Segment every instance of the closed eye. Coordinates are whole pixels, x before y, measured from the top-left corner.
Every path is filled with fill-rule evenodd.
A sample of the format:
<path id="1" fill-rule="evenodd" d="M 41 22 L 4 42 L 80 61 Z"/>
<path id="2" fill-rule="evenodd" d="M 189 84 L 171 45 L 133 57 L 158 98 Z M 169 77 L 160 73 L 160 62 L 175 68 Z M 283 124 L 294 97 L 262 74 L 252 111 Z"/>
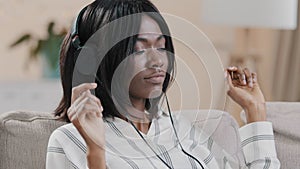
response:
<path id="1" fill-rule="evenodd" d="M 137 51 L 134 51 L 134 55 L 140 55 L 144 54 L 146 50 L 141 50 Z M 157 48 L 158 51 L 163 52 L 167 51 L 167 48 Z"/>
<path id="2" fill-rule="evenodd" d="M 136 55 L 140 55 L 144 53 L 146 51 L 144 50 L 140 50 L 138 51 L 134 51 L 135 56 Z"/>

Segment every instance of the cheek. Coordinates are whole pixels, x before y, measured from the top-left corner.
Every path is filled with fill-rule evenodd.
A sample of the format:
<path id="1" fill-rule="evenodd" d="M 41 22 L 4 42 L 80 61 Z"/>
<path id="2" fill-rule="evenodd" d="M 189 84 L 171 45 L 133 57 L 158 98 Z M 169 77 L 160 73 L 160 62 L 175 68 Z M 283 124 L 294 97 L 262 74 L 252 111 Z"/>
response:
<path id="1" fill-rule="evenodd" d="M 163 53 L 163 57 L 162 60 L 164 64 L 163 69 L 166 71 L 168 69 L 169 65 L 169 59 L 166 53 L 164 55 Z"/>
<path id="2" fill-rule="evenodd" d="M 138 77 L 142 75 L 139 74 L 145 69 L 146 60 L 142 57 L 130 56 L 130 58 L 128 58 L 128 62 L 126 64 L 126 70 L 123 72 L 122 72 L 124 75 L 123 79 L 124 78 L 128 83 L 132 83 L 132 81 L 136 81 Z M 134 80 L 135 78 L 136 80 Z"/>
<path id="3" fill-rule="evenodd" d="M 141 73 L 139 73 L 134 77 L 132 78 L 130 83 L 129 86 L 129 93 L 131 96 L 140 97 L 144 95 L 143 93 L 145 90 L 146 85 L 145 84 L 143 81 L 143 78 L 141 77 Z"/>
<path id="4" fill-rule="evenodd" d="M 139 56 L 135 56 L 133 59 L 133 61 L 131 66 L 134 71 L 135 74 L 138 74 L 145 69 L 147 62 L 147 57 L 145 55 L 141 55 Z"/>

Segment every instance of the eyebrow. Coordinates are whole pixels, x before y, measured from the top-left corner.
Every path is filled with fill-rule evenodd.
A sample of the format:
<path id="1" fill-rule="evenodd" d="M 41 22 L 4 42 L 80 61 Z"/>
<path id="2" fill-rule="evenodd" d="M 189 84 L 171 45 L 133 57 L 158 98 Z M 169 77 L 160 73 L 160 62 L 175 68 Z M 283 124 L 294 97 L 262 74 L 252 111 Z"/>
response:
<path id="1" fill-rule="evenodd" d="M 137 37 L 137 41 L 147 42 L 149 41 L 145 38 Z M 157 37 L 156 41 L 158 41 L 162 39 L 163 37 L 164 39 L 164 35 L 159 35 L 161 36 Z"/>

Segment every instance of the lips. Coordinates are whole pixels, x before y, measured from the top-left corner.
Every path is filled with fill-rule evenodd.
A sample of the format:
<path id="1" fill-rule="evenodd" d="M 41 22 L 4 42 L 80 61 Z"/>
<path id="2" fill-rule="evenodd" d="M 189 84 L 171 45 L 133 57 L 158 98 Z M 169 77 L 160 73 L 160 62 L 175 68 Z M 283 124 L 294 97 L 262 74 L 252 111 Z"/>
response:
<path id="1" fill-rule="evenodd" d="M 144 78 L 146 81 L 147 82 L 155 84 L 159 84 L 163 83 L 165 78 L 165 74 L 163 72 L 161 73 L 155 73 L 151 75 L 146 77 L 147 78 Z"/>

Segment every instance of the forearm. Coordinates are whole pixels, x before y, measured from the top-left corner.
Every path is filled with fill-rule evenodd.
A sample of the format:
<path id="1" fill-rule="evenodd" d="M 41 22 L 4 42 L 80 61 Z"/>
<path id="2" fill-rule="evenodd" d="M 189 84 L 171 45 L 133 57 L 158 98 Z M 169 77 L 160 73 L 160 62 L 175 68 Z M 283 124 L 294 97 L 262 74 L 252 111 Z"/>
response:
<path id="1" fill-rule="evenodd" d="M 88 152 L 87 153 L 87 160 L 88 168 L 91 169 L 104 169 L 106 168 L 105 155 L 105 150 L 101 148 L 97 147 L 99 148 L 89 148 Z"/>
<path id="2" fill-rule="evenodd" d="M 250 103 L 246 106 L 243 108 L 246 114 L 247 124 L 254 122 L 262 121 L 266 121 L 266 107 L 265 102 L 260 103 L 254 102 L 256 103 Z"/>

